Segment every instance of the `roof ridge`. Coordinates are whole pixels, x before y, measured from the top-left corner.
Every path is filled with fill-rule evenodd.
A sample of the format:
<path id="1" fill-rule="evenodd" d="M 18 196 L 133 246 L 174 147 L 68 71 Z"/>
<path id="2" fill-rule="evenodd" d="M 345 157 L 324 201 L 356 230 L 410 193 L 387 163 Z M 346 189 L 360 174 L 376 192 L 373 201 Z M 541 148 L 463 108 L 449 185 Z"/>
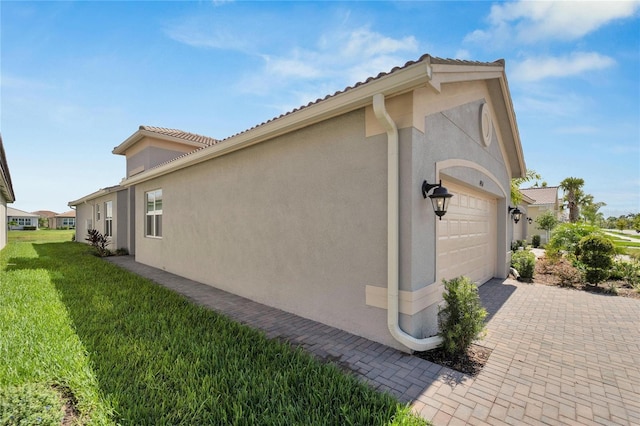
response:
<path id="1" fill-rule="evenodd" d="M 140 125 L 138 130 L 144 130 L 162 135 L 175 137 L 181 139 L 187 140 L 193 142 L 200 143 L 207 146 L 213 145 L 221 141 L 220 140 L 204 135 L 199 134 L 178 129 L 155 126 L 144 125 Z"/>

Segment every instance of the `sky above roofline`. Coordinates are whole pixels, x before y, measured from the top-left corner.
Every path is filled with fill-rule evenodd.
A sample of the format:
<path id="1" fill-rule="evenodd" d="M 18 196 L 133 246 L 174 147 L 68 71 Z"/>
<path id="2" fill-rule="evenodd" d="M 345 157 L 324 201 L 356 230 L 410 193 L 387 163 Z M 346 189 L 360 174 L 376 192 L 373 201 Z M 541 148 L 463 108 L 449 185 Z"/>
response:
<path id="1" fill-rule="evenodd" d="M 16 195 L 15 208 L 31 211 L 40 210 L 67 211 L 66 202 L 118 183 L 125 174 L 124 158 L 110 152 L 143 125 L 173 128 L 221 139 L 243 131 L 286 112 L 429 53 L 438 57 L 488 62 L 504 58 L 527 166 L 537 171 L 550 186 L 571 175 L 585 179 L 585 191 L 606 204 L 605 216 L 640 212 L 640 41 L 639 2 L 328 2 L 0 2 L 0 126 Z"/>

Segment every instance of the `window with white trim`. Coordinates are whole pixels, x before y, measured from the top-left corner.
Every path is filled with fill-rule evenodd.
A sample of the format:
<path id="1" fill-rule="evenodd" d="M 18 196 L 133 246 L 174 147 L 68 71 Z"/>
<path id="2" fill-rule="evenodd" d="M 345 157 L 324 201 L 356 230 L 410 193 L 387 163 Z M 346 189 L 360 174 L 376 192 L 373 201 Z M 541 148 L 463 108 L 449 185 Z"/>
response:
<path id="1" fill-rule="evenodd" d="M 104 235 L 107 237 L 112 237 L 113 216 L 112 205 L 112 201 L 108 201 L 106 202 L 105 203 L 105 231 Z"/>
<path id="2" fill-rule="evenodd" d="M 162 189 L 158 189 L 156 190 L 145 193 L 145 201 L 146 205 L 145 214 L 145 235 L 149 237 L 162 237 Z"/>

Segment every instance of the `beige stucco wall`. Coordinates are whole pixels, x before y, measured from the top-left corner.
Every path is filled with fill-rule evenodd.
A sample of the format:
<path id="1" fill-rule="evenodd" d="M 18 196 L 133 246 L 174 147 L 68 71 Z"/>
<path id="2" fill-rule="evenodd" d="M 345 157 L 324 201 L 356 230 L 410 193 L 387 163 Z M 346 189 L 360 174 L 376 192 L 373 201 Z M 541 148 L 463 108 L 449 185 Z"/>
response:
<path id="1" fill-rule="evenodd" d="M 386 286 L 386 137 L 364 138 L 364 111 L 360 110 L 321 124 L 141 184 L 136 187 L 136 260 L 234 293 L 392 345 L 398 346 L 386 330 L 386 310 L 365 305 L 365 285 Z M 144 238 L 144 192 L 158 188 L 163 189 L 163 238 Z"/>
<path id="2" fill-rule="evenodd" d="M 117 192 L 113 192 L 90 200 L 85 203 L 78 204 L 76 207 L 76 241 L 81 242 L 87 242 L 85 240 L 89 226 L 103 234 L 105 233 L 105 204 L 108 200 L 113 202 L 113 221 L 112 225 L 113 235 L 108 246 L 109 250 L 115 250 L 122 246 L 117 232 L 119 219 L 117 214 L 118 202 Z M 100 205 L 100 221 L 96 217 L 96 205 Z"/>
<path id="3" fill-rule="evenodd" d="M 8 229 L 6 201 L 0 192 L 0 250 L 6 246 L 8 239 L 7 231 Z"/>

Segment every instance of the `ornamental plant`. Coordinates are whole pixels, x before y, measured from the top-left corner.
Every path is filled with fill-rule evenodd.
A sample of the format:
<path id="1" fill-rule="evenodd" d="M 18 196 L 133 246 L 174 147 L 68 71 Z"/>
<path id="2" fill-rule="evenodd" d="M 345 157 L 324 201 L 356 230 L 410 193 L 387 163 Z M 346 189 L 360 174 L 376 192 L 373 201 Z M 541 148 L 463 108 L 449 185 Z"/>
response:
<path id="1" fill-rule="evenodd" d="M 512 254 L 511 262 L 511 266 L 518 271 L 520 278 L 529 280 L 533 278 L 535 267 L 535 261 L 536 261 L 534 253 L 526 250 L 517 251 Z"/>
<path id="2" fill-rule="evenodd" d="M 109 256 L 110 252 L 107 247 L 109 243 L 109 239 L 97 230 L 93 229 L 89 229 L 87 232 L 87 237 L 84 239 L 87 241 L 96 249 L 99 256 L 102 257 Z"/>
<path id="3" fill-rule="evenodd" d="M 487 312 L 482 306 L 479 298 L 477 286 L 468 277 L 458 277 L 448 281 L 443 279 L 445 291 L 443 295 L 445 304 L 438 313 L 439 331 L 438 335 L 443 339 L 441 347 L 447 355 L 456 358 L 464 356 L 474 340 L 479 339 L 484 329 L 484 322 Z"/>
<path id="4" fill-rule="evenodd" d="M 601 282 L 605 280 L 609 277 L 611 269 L 613 265 L 613 258 L 615 254 L 615 249 L 614 245 L 610 239 L 604 236 L 594 234 L 582 238 L 579 243 L 579 251 L 578 260 L 584 267 L 586 281 L 596 286 Z"/>

